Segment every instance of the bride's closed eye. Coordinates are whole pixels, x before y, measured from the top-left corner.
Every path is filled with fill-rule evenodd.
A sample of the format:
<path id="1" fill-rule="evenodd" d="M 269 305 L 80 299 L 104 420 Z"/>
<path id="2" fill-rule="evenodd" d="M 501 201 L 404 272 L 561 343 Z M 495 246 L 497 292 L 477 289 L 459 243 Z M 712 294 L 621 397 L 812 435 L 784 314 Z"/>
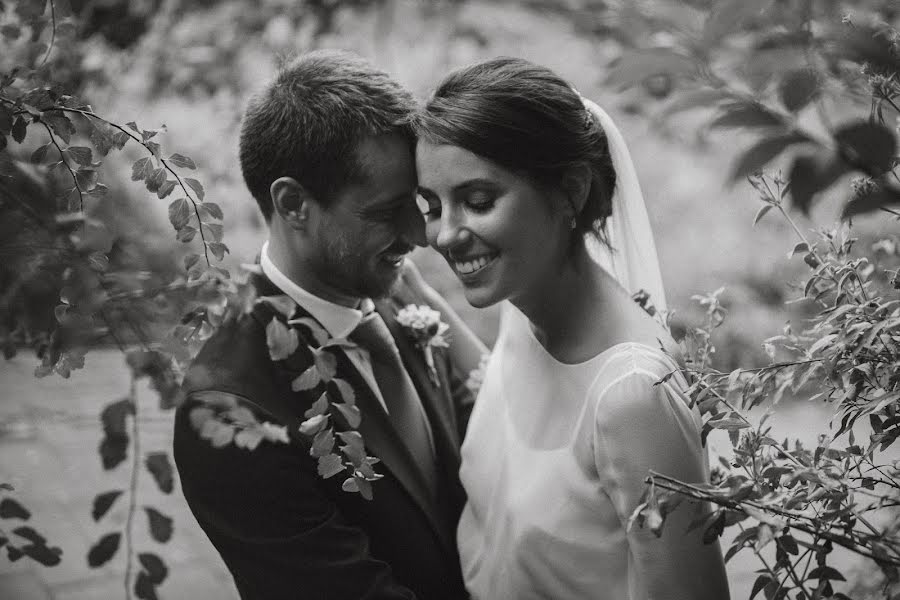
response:
<path id="1" fill-rule="evenodd" d="M 482 189 L 475 189 L 467 193 L 465 199 L 465 204 L 467 208 L 475 212 L 480 213 L 486 212 L 493 208 L 497 195 L 490 191 Z"/>

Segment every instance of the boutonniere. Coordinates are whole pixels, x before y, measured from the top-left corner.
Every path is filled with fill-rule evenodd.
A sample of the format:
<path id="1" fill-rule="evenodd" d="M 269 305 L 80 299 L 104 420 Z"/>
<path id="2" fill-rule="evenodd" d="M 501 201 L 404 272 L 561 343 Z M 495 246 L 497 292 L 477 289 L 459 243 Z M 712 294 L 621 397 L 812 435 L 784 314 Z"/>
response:
<path id="1" fill-rule="evenodd" d="M 449 346 L 446 334 L 449 329 L 448 325 L 441 321 L 439 312 L 426 305 L 408 304 L 397 313 L 396 320 L 406 333 L 423 353 L 429 370 L 429 376 L 435 387 L 440 387 L 433 355 L 433 348 L 445 348 Z"/>

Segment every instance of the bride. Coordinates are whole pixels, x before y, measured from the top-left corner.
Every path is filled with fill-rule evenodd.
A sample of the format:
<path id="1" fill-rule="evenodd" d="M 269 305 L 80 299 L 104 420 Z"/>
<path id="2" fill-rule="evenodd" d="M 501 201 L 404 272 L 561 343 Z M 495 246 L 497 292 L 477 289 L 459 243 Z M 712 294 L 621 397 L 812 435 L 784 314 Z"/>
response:
<path id="1" fill-rule="evenodd" d="M 465 584 L 476 600 L 571 599 L 728 599 L 728 588 L 718 543 L 703 545 L 700 530 L 685 533 L 698 507 L 686 501 L 669 517 L 660 538 L 645 528 L 625 527 L 645 488 L 644 480 L 650 469 L 692 483 L 708 479 L 707 457 L 699 439 L 700 417 L 689 405 L 680 375 L 658 385 L 659 379 L 676 368 L 674 344 L 666 330 L 630 298 L 643 288 L 658 309 L 666 307 L 656 253 L 636 175 L 623 139 L 607 115 L 550 70 L 519 59 L 500 58 L 458 70 L 445 78 L 418 116 L 417 168 L 429 242 L 454 269 L 472 306 L 483 307 L 504 301 L 499 337 L 488 365 L 463 445 L 461 478 L 469 497 L 457 531 Z"/>

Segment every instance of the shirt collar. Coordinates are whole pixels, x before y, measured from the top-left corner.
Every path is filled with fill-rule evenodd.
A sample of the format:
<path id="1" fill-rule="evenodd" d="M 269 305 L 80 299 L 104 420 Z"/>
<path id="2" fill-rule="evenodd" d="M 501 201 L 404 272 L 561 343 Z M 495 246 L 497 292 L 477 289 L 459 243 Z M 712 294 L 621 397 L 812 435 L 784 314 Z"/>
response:
<path id="1" fill-rule="evenodd" d="M 312 294 L 304 289 L 285 275 L 281 270 L 277 268 L 268 255 L 268 240 L 262 247 L 260 259 L 260 266 L 264 274 L 280 289 L 304 309 L 323 326 L 332 338 L 346 338 L 357 327 L 364 317 L 374 310 L 374 302 L 368 298 L 363 299 L 359 308 L 351 308 L 328 301 Z"/>

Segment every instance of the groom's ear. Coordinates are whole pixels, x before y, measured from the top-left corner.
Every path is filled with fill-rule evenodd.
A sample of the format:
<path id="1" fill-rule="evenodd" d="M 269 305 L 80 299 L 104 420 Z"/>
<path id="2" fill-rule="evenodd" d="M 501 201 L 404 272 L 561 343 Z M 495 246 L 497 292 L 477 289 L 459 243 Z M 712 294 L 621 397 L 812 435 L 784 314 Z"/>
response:
<path id="1" fill-rule="evenodd" d="M 562 187 L 570 206 L 574 211 L 574 217 L 580 215 L 584 207 L 590 192 L 593 173 L 588 165 L 580 165 L 569 168 L 564 174 L 562 180 Z"/>
<path id="2" fill-rule="evenodd" d="M 275 180 L 270 187 L 270 194 L 273 204 L 274 211 L 293 229 L 300 230 L 307 227 L 311 206 L 314 201 L 312 196 L 301 184 L 291 177 L 282 177 Z"/>

